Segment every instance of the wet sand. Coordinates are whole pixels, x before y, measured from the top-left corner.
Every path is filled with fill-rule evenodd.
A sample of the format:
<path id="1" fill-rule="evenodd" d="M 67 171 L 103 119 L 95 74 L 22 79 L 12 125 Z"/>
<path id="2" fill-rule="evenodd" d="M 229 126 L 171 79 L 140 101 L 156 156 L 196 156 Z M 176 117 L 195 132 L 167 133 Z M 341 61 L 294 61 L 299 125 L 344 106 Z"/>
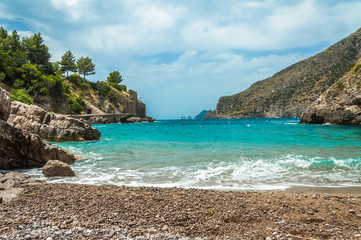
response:
<path id="1" fill-rule="evenodd" d="M 361 193 L 356 191 L 347 193 L 329 193 L 301 192 L 307 190 L 290 189 L 286 191 L 259 191 L 251 192 L 169 188 L 165 188 L 102 186 L 69 184 L 54 184 L 48 183 L 34 186 L 26 186 L 24 193 L 12 202 L 0 205 L 0 239 L 136 239 L 194 239 L 198 237 L 205 239 L 355 239 L 361 239 Z"/>

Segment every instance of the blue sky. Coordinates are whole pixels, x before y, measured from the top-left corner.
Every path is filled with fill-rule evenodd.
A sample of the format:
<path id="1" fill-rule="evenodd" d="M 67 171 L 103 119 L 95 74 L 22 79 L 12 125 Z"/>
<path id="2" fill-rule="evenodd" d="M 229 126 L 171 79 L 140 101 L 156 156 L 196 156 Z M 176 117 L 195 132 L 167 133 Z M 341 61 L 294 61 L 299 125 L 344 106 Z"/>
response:
<path id="1" fill-rule="evenodd" d="M 323 0 L 251 0 L 247 1 L 225 0 L 54 0 L 1 0 L 0 5 L 0 24 L 9 31 L 16 30 L 24 37 L 40 31 L 52 55 L 52 61 L 58 61 L 69 48 L 76 57 L 89 56 L 96 65 L 96 74 L 88 78 L 93 81 L 105 80 L 109 72 L 116 70 L 120 71 L 128 88 L 136 90 L 139 97 L 147 104 L 147 114 L 158 119 L 180 118 L 182 116 L 194 116 L 204 109 L 215 109 L 219 97 L 234 94 L 246 89 L 253 83 L 271 76 L 278 71 L 294 63 L 317 53 L 347 36 L 361 27 L 361 1 Z"/>

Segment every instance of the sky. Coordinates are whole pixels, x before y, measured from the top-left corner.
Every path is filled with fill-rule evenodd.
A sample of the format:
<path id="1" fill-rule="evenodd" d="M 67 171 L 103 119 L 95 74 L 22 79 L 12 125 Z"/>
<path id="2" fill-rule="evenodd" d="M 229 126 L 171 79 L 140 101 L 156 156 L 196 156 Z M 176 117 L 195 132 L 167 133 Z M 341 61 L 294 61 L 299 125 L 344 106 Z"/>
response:
<path id="1" fill-rule="evenodd" d="M 96 65 L 96 74 L 86 78 L 92 81 L 104 81 L 110 72 L 117 70 L 122 74 L 125 86 L 138 92 L 138 96 L 147 106 L 147 115 L 159 119 L 174 119 L 196 115 L 203 110 L 215 109 L 219 97 L 233 95 L 246 89 L 255 82 L 269 77 L 286 67 L 321 51 L 361 28 L 361 1 L 331 0 L 169 0 L 0 0 L 0 25 L 9 31 L 16 30 L 22 36 L 28 36 L 40 32 L 52 55 L 52 61 L 59 61 L 66 50 L 71 50 L 76 58 L 89 56 Z"/>

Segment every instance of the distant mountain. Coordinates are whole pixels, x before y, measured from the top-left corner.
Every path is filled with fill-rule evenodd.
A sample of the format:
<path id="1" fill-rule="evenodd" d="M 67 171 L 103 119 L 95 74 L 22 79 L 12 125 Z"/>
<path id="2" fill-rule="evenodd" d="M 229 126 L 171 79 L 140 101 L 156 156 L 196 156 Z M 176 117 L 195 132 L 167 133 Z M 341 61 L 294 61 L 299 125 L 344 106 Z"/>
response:
<path id="1" fill-rule="evenodd" d="M 290 66 L 267 79 L 255 83 L 248 89 L 240 93 L 230 96 L 221 97 L 218 102 L 216 110 L 217 117 L 224 118 L 269 117 L 298 117 L 324 92 L 349 70 L 358 60 L 361 56 L 361 28 L 359 30 L 320 53 Z"/>
<path id="2" fill-rule="evenodd" d="M 194 119 L 204 119 L 204 117 L 208 112 L 208 110 L 203 110 L 203 111 L 199 113 L 199 114 L 194 117 Z"/>
<path id="3" fill-rule="evenodd" d="M 341 78 L 335 83 L 313 103 L 308 107 L 301 117 L 301 123 L 320 124 L 329 123 L 343 125 L 354 125 L 361 126 L 361 58 L 356 65 L 352 67 L 350 71 Z"/>

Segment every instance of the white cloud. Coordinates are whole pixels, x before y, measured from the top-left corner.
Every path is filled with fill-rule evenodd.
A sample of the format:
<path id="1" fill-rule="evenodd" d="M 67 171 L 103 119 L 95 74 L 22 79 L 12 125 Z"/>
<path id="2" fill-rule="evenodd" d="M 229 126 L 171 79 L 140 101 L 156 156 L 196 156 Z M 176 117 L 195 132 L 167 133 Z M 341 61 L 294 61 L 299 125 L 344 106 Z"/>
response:
<path id="1" fill-rule="evenodd" d="M 51 0 L 51 4 L 57 9 L 58 9 L 63 11 L 71 18 L 67 20 L 74 21 L 85 21 L 91 19 L 92 15 L 90 4 L 94 1 L 90 0 Z"/>

